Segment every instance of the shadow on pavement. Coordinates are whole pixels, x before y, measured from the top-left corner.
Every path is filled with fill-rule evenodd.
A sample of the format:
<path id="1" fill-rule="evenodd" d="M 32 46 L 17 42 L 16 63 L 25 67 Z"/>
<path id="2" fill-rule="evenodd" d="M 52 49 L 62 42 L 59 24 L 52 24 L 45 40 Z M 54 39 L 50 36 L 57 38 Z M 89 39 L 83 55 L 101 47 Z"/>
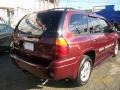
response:
<path id="1" fill-rule="evenodd" d="M 35 77 L 30 74 L 27 74 L 27 75 L 21 71 L 17 68 L 13 64 L 10 60 L 9 53 L 7 52 L 3 53 L 0 53 L 0 82 L 3 82 L 0 85 L 0 89 L 3 90 L 21 90 L 36 89 L 42 89 L 42 87 L 45 88 L 43 87 L 45 86 L 41 86 L 41 81 L 40 79 Z M 73 83 L 69 82 L 67 83 L 63 81 L 60 81 L 52 82 L 51 81 L 49 82 L 45 85 L 48 89 L 49 90 L 48 86 L 49 87 L 64 88 L 71 88 L 76 87 Z"/>
<path id="2" fill-rule="evenodd" d="M 71 81 L 66 82 L 63 80 L 60 81 L 50 82 L 45 85 L 49 87 L 64 88 L 69 88 L 80 87 Z"/>
<path id="3" fill-rule="evenodd" d="M 33 89 L 37 90 L 38 89 L 42 89 L 41 83 L 40 79 L 33 76 L 29 74 L 27 75 L 19 70 L 19 69 L 16 68 L 15 65 L 12 64 L 10 60 L 9 53 L 7 52 L 3 52 L 5 53 L 0 53 L 0 83 L 1 81 L 0 88 L 2 90 L 24 90 Z M 52 87 L 55 88 L 59 88 L 57 89 L 62 88 L 68 89 L 71 88 L 78 87 L 78 86 L 71 82 L 57 81 L 53 82 L 52 81 L 48 82 L 45 86 L 46 90 L 52 89 Z M 119 46 L 119 52 L 120 50 L 120 44 Z M 44 90 L 44 85 L 43 88 Z"/>

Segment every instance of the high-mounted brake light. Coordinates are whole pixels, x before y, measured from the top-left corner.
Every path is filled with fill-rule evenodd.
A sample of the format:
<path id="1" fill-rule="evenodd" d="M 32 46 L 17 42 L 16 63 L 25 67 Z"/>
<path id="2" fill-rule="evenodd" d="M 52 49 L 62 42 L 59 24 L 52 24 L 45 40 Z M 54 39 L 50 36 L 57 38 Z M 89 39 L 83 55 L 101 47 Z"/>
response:
<path id="1" fill-rule="evenodd" d="M 65 56 L 68 54 L 68 46 L 67 41 L 63 38 L 57 38 L 56 41 L 55 45 L 56 43 L 56 55 L 60 57 Z"/>

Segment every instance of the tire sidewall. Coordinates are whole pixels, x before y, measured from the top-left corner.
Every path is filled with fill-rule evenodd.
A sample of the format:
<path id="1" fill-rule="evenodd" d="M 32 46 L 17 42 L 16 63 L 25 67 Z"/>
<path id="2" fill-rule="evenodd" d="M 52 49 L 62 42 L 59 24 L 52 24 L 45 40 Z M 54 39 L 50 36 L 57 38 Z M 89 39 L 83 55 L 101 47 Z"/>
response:
<path id="1" fill-rule="evenodd" d="M 83 57 L 79 66 L 78 74 L 77 77 L 76 82 L 77 80 L 77 85 L 82 85 L 86 84 L 89 79 L 91 75 L 92 67 L 92 61 L 88 55 L 83 55 Z M 89 77 L 86 81 L 82 81 L 80 75 L 81 75 L 81 71 L 82 67 L 86 61 L 89 61 L 90 63 L 91 68 L 90 66 L 90 72 Z"/>
<path id="2" fill-rule="evenodd" d="M 117 54 L 116 51 L 116 45 L 119 49 L 118 42 L 117 40 L 114 47 L 113 57 L 116 57 L 118 53 L 118 48 L 117 50 Z"/>

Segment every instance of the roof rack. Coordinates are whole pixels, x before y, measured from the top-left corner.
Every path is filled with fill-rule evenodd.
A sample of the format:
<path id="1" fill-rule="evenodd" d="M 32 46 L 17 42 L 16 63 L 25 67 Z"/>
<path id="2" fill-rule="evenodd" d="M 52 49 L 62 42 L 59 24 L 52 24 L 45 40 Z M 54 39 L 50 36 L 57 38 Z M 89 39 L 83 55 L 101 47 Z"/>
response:
<path id="1" fill-rule="evenodd" d="M 57 10 L 61 10 L 65 11 L 70 10 L 76 10 L 73 8 L 54 8 L 52 9 L 48 9 L 48 11 Z"/>
<path id="2" fill-rule="evenodd" d="M 98 17 L 102 19 L 104 19 L 104 17 L 99 15 L 95 13 L 89 13 L 88 16 L 92 17 L 96 17 L 97 18 Z"/>

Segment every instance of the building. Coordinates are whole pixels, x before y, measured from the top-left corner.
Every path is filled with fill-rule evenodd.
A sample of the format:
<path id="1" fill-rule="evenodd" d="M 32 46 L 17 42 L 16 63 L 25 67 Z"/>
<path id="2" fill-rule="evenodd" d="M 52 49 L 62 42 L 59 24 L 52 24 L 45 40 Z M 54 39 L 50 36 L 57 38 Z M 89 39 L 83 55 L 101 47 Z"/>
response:
<path id="1" fill-rule="evenodd" d="M 58 7 L 58 0 L 0 0 L 0 17 L 4 18 L 7 22 L 7 24 L 12 25 L 14 27 L 15 27 L 18 21 L 26 14 L 30 12 L 39 11 L 45 10 L 47 9 L 54 8 Z"/>

